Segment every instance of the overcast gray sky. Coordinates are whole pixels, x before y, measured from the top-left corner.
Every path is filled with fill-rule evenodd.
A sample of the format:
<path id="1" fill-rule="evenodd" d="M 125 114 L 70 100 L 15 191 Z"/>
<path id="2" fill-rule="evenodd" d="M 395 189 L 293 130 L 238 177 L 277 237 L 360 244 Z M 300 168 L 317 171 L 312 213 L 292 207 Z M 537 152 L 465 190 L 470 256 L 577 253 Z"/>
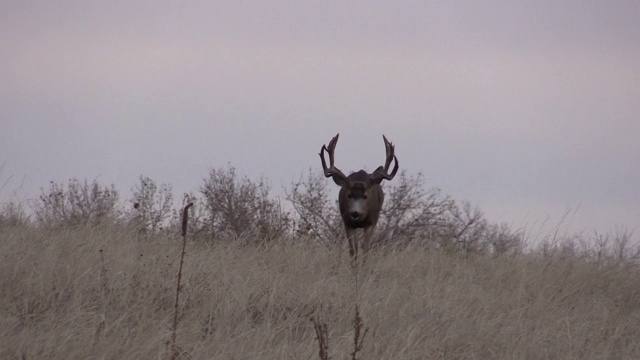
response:
<path id="1" fill-rule="evenodd" d="M 276 193 L 311 167 L 319 170 L 318 149 L 340 131 L 336 165 L 345 171 L 376 168 L 384 159 L 383 133 L 395 143 L 401 167 L 412 173 L 423 172 L 428 187 L 438 187 L 458 200 L 467 200 L 483 209 L 489 219 L 531 229 L 543 223 L 556 225 L 568 209 L 574 210 L 569 219 L 575 230 L 607 232 L 619 227 L 640 228 L 640 1 L 405 1 L 304 2 L 300 1 L 128 1 L 106 2 L 77 1 L 33 2 L 4 0 L 0 4 L 0 165 L 1 202 L 11 198 L 14 191 L 29 200 L 52 180 L 61 182 L 74 177 L 115 184 L 125 198 L 139 175 L 146 175 L 161 183 L 171 183 L 177 192 L 197 191 L 209 169 L 231 163 L 242 174 L 254 178 L 265 174 Z"/>

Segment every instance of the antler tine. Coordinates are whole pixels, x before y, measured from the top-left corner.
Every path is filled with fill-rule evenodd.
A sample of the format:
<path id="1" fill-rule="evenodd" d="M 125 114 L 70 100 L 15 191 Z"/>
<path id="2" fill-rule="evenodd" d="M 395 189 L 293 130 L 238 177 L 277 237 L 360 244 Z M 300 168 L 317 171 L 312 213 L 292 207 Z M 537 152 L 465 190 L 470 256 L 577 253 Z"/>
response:
<path id="1" fill-rule="evenodd" d="M 330 163 L 330 167 L 334 167 L 334 155 L 335 147 L 336 147 L 339 136 L 339 132 L 335 137 L 333 137 L 329 144 L 327 148 L 327 150 L 329 154 Z"/>
<path id="2" fill-rule="evenodd" d="M 346 181 L 346 177 L 339 169 L 335 167 L 334 162 L 334 153 L 337 142 L 339 137 L 339 133 L 334 137 L 333 137 L 328 146 L 324 145 L 322 146 L 320 154 L 321 159 L 325 177 L 334 177 L 334 181 L 338 182 L 342 182 Z M 329 155 L 329 167 L 326 166 L 326 161 L 324 155 L 325 150 Z"/>
<path id="3" fill-rule="evenodd" d="M 320 156 L 323 169 L 325 176 L 328 177 L 327 172 L 328 169 L 326 165 L 326 161 L 324 157 L 324 152 L 327 150 L 325 145 L 324 144 L 321 148 L 319 155 Z"/>
<path id="4" fill-rule="evenodd" d="M 372 175 L 375 181 L 381 181 L 384 179 L 388 180 L 392 180 L 396 174 L 399 168 L 399 163 L 395 154 L 395 148 L 393 144 L 383 135 L 383 139 L 385 144 L 386 156 L 384 167 L 382 165 L 376 169 Z M 395 162 L 395 164 L 391 174 L 387 173 L 392 162 Z"/>
<path id="5" fill-rule="evenodd" d="M 391 163 L 391 162 L 395 157 L 394 152 L 395 154 L 395 149 L 394 145 L 390 142 L 388 140 L 385 135 L 383 135 L 383 139 L 385 144 L 386 156 L 385 164 L 384 168 L 385 172 L 388 172 L 389 167 Z"/>
<path id="6" fill-rule="evenodd" d="M 396 174 L 399 168 L 399 163 L 396 156 L 394 154 L 393 159 L 395 161 L 395 165 L 391 173 L 390 175 L 389 173 L 389 178 L 387 178 L 387 180 L 391 180 Z"/>

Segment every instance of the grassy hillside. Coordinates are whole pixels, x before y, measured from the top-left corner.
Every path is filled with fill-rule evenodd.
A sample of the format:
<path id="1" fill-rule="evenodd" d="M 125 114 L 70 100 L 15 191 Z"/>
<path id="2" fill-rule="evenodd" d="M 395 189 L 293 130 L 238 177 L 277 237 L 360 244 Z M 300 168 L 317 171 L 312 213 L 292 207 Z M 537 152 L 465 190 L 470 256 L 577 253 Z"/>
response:
<path id="1" fill-rule="evenodd" d="M 597 261 L 555 252 L 533 251 L 515 256 L 466 255 L 416 246 L 374 249 L 365 264 L 353 269 L 348 258 L 346 240 L 331 248 L 305 240 L 284 238 L 260 246 L 221 238 L 216 243 L 187 242 L 176 344 L 183 359 L 318 359 L 318 344 L 311 317 L 327 325 L 329 355 L 334 359 L 350 358 L 354 347 L 354 312 L 356 303 L 367 332 L 357 358 L 368 359 L 640 359 L 640 278 L 637 264 L 605 257 Z M 0 358 L 5 359 L 166 359 L 170 357 L 167 345 L 171 337 L 178 265 L 181 248 L 179 238 L 159 235 L 148 239 L 118 227 L 90 227 L 53 231 L 30 226 L 3 226 L 0 231 Z"/>

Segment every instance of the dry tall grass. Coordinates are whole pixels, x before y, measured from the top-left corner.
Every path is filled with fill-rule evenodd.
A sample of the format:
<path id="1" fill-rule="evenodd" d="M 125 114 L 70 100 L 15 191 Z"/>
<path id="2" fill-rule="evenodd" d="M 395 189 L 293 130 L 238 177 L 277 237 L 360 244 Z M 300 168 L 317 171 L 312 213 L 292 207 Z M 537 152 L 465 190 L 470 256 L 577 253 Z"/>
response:
<path id="1" fill-rule="evenodd" d="M 367 359 L 640 359 L 640 269 L 628 261 L 585 261 L 571 256 L 549 255 L 534 252 L 513 257 L 465 256 L 418 247 L 373 250 L 358 272 L 358 290 L 345 243 L 332 248 L 299 239 L 282 239 L 260 246 L 221 240 L 214 244 L 189 242 L 182 275 L 182 289 L 176 347 L 184 359 L 318 359 L 318 345 L 312 317 L 328 326 L 328 356 L 334 359 L 346 359 L 354 350 L 354 309 L 356 302 L 364 326 L 370 330 L 357 357 Z M 134 232 L 114 227 L 87 227 L 51 232 L 23 226 L 6 226 L 0 229 L 0 359 L 166 359 L 172 355 L 169 346 L 173 323 L 176 278 L 181 250 L 179 237 L 140 237 Z"/>

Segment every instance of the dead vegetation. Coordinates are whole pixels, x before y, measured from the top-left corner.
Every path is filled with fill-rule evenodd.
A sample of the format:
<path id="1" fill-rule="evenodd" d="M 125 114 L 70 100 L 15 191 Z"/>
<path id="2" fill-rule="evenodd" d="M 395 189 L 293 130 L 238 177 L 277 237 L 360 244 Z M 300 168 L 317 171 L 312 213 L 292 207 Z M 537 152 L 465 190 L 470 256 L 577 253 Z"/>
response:
<path id="1" fill-rule="evenodd" d="M 400 174 L 398 183 L 385 185 L 390 198 L 382 212 L 375 245 L 364 260 L 355 264 L 349 259 L 338 213 L 318 175 L 294 183 L 287 196 L 294 206 L 295 213 L 284 212 L 278 201 L 269 197 L 266 183 L 237 177 L 233 168 L 212 171 L 199 196 L 185 195 L 182 207 L 192 202 L 187 233 L 185 216 L 175 209 L 167 210 L 172 202 L 168 188 L 143 177 L 130 202 L 139 206 L 123 211 L 114 207 L 119 194 L 111 187 L 74 180 L 67 185 L 53 183 L 37 200 L 30 218 L 23 204 L 5 203 L 0 218 L 0 358 L 47 359 L 91 358 L 122 359 L 578 359 L 640 359 L 640 255 L 629 231 L 567 238 L 554 234 L 534 246 L 523 244 L 522 235 L 503 225 L 489 224 L 478 209 L 465 202 L 459 204 L 436 189 L 423 189 L 421 175 Z"/>
<path id="2" fill-rule="evenodd" d="M 318 337 L 324 337 L 319 352 L 327 358 L 393 359 L 565 359 L 638 358 L 640 354 L 640 278 L 636 261 L 620 258 L 613 252 L 591 257 L 568 253 L 562 245 L 509 256 L 457 253 L 411 244 L 403 247 L 381 246 L 370 252 L 366 263 L 358 271 L 358 295 L 354 289 L 354 274 L 343 242 L 330 246 L 289 236 L 255 246 L 233 241 L 207 242 L 188 242 L 183 269 L 176 340 L 177 359 L 318 359 Z M 166 345 L 173 335 L 177 276 L 182 245 L 178 238 L 156 234 L 152 241 L 141 241 L 131 228 L 89 224 L 67 229 L 47 230 L 21 225 L 0 227 L 0 358 L 51 359 L 86 358 L 136 359 L 172 357 Z M 354 320 L 354 304 L 358 304 L 357 312 Z"/>

